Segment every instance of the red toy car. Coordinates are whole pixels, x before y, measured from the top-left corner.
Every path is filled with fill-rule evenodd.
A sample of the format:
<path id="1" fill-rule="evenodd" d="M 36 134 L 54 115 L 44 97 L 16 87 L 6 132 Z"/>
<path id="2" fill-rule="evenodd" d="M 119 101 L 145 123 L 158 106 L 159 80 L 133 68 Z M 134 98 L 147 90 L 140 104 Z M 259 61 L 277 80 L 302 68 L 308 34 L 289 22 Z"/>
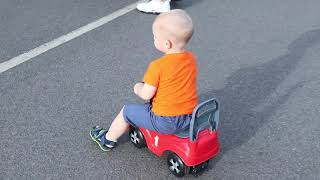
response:
<path id="1" fill-rule="evenodd" d="M 219 113 L 219 102 L 215 99 L 210 99 L 198 105 L 194 110 L 192 115 L 192 119 L 190 124 L 190 128 L 177 134 L 161 134 L 155 131 L 148 130 L 143 128 L 131 127 L 129 131 L 129 134 L 131 141 L 136 147 L 141 148 L 147 146 L 149 150 L 158 156 L 167 155 L 167 163 L 170 171 L 176 176 L 181 177 L 190 172 L 192 173 L 196 173 L 200 170 L 206 167 L 210 159 L 217 155 L 219 151 L 218 133 Z"/>

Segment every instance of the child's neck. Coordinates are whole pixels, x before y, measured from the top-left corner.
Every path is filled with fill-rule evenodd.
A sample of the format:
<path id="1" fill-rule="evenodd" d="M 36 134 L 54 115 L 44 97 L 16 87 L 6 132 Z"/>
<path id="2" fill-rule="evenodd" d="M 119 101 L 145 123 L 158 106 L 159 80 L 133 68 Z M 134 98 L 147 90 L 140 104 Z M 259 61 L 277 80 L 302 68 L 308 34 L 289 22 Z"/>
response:
<path id="1" fill-rule="evenodd" d="M 171 49 L 164 53 L 167 55 L 170 54 L 182 53 L 186 51 L 184 48 L 182 49 Z"/>

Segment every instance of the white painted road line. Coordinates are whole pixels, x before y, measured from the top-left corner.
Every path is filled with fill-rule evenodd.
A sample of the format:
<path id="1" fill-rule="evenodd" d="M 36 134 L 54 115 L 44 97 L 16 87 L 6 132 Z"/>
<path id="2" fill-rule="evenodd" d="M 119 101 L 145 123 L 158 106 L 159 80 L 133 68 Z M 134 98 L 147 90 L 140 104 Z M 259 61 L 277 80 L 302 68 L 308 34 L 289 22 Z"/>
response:
<path id="1" fill-rule="evenodd" d="M 20 55 L 15 57 L 0 64 L 0 74 L 14 67 L 35 57 L 47 51 L 65 43 L 88 32 L 101 26 L 127 13 L 135 9 L 137 4 L 138 3 L 142 1 L 139 1 L 134 3 L 116 11 L 112 13 L 93 22 L 83 26 L 69 33 L 55 39 L 40 46 Z"/>

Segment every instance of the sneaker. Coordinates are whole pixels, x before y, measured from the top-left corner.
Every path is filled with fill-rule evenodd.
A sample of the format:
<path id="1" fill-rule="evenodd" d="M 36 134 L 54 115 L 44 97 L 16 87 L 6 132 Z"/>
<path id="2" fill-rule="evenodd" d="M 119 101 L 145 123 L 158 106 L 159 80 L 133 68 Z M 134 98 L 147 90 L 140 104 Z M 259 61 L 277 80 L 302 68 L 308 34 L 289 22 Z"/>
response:
<path id="1" fill-rule="evenodd" d="M 90 136 L 94 142 L 95 141 L 97 143 L 102 151 L 109 151 L 115 147 L 116 143 L 116 142 L 108 140 L 107 140 L 105 136 L 107 132 L 108 131 L 98 126 L 96 126 L 92 128 L 90 132 Z"/>
<path id="2" fill-rule="evenodd" d="M 167 0 L 163 2 L 159 0 L 151 0 L 150 2 L 140 3 L 137 5 L 137 9 L 142 12 L 149 13 L 154 13 L 156 14 L 170 11 L 170 0 Z"/>

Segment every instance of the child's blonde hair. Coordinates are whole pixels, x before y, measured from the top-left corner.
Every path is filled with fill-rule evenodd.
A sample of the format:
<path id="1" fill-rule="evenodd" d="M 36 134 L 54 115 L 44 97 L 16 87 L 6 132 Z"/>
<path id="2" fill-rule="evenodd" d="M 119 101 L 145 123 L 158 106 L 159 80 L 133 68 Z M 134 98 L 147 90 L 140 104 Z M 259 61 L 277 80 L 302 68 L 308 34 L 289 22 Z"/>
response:
<path id="1" fill-rule="evenodd" d="M 183 47 L 188 43 L 192 36 L 194 31 L 192 20 L 190 16 L 183 10 L 179 9 L 175 9 L 165 13 L 160 14 L 155 20 L 155 23 L 158 23 L 158 26 L 161 31 L 166 34 L 168 38 Z"/>

